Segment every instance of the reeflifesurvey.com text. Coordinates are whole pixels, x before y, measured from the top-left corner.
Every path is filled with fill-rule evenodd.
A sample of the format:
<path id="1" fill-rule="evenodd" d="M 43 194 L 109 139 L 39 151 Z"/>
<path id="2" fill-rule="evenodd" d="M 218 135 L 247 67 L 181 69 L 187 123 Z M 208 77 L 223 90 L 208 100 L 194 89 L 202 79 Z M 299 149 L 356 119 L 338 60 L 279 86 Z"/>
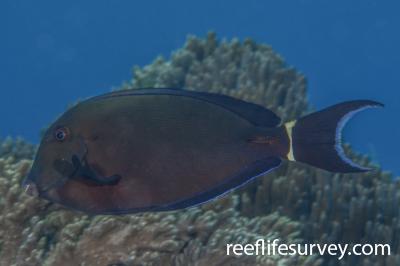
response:
<path id="1" fill-rule="evenodd" d="M 382 256 L 391 254 L 391 248 L 389 244 L 314 244 L 292 244 L 280 243 L 279 239 L 268 240 L 262 239 L 258 239 L 253 243 L 242 244 L 236 243 L 228 243 L 226 246 L 226 255 L 231 256 L 252 256 L 256 255 L 269 256 L 274 256 L 278 255 L 283 256 L 291 256 L 298 255 L 303 256 L 322 255 L 320 256 L 328 255 L 337 257 L 340 261 L 345 255 L 349 256 L 353 255 L 358 256 L 362 255 L 367 256 L 376 255 L 374 256 L 382 255 Z"/>

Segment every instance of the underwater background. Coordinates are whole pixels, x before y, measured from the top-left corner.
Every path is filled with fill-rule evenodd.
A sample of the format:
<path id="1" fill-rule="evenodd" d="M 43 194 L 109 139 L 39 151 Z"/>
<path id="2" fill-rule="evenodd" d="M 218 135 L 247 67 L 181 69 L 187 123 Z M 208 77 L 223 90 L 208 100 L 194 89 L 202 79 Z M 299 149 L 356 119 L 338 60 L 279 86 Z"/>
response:
<path id="1" fill-rule="evenodd" d="M 400 265 L 400 224 L 398 207 L 400 202 L 400 184 L 395 177 L 400 173 L 397 137 L 400 133 L 398 75 L 400 37 L 398 33 L 400 4 L 395 1 L 286 1 L 204 1 L 195 3 L 184 1 L 148 1 L 141 3 L 130 1 L 91 1 L 63 4 L 53 2 L 3 1 L 0 5 L 0 23 L 2 40 L 0 44 L 1 123 L 0 174 L 0 265 Z M 353 159 L 363 165 L 370 165 L 378 169 L 364 174 L 334 174 L 295 163 L 288 163 L 237 192 L 202 206 L 174 212 L 118 216 L 88 216 L 24 195 L 19 183 L 29 170 L 41 130 L 77 100 L 116 89 L 139 88 L 144 87 L 173 87 L 222 93 L 260 104 L 273 110 L 286 122 L 309 112 L 344 100 L 366 98 L 377 100 L 386 104 L 385 109 L 356 116 L 345 131 L 345 138 L 357 152 L 346 149 Z M 390 243 L 392 256 L 346 256 L 340 262 L 334 257 L 225 256 L 226 243 L 250 243 L 259 238 L 278 238 L 287 243 Z M 129 70 L 136 64 L 132 76 Z M 358 152 L 370 155 L 361 157 Z"/>

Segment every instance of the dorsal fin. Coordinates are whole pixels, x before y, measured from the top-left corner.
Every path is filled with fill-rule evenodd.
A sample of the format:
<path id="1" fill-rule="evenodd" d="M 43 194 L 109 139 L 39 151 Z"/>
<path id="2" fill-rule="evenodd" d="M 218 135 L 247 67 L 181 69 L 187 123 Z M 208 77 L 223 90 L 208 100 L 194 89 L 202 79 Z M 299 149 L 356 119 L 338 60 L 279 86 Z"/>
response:
<path id="1" fill-rule="evenodd" d="M 145 89 L 136 89 L 116 91 L 104 94 L 90 99 L 91 100 L 96 100 L 113 97 L 131 96 L 138 95 L 175 95 L 195 98 L 201 100 L 218 105 L 244 118 L 256 126 L 269 127 L 275 127 L 280 124 L 281 120 L 275 113 L 259 105 L 243 101 L 229 96 L 218 94 L 203 92 L 183 90 L 184 89 L 158 88 L 147 88 Z"/>

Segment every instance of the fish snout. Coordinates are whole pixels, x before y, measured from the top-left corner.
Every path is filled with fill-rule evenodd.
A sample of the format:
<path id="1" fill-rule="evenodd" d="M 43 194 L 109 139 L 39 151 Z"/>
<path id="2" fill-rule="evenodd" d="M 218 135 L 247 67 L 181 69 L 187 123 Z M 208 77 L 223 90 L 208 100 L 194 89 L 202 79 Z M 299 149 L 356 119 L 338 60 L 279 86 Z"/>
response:
<path id="1" fill-rule="evenodd" d="M 39 196 L 39 192 L 36 184 L 31 181 L 26 181 L 28 182 L 24 182 L 23 186 L 25 191 L 28 195 L 33 197 L 37 197 Z"/>

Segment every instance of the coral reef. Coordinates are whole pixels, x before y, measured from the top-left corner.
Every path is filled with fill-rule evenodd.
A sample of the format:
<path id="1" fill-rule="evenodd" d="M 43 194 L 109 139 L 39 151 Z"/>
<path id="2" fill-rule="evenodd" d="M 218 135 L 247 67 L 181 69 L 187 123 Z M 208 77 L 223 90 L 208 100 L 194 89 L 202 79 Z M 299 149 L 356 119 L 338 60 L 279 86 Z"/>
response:
<path id="1" fill-rule="evenodd" d="M 293 119 L 308 111 L 306 96 L 306 84 L 304 76 L 300 74 L 292 68 L 287 67 L 282 58 L 266 45 L 259 45 L 249 39 L 241 43 L 236 38 L 230 42 L 217 43 L 215 33 L 210 33 L 205 40 L 193 37 L 189 37 L 184 47 L 173 53 L 170 61 L 165 61 L 162 57 L 158 57 L 152 64 L 143 68 L 135 67 L 132 81 L 123 85 L 121 89 L 155 87 L 169 87 L 212 92 L 228 95 L 248 101 L 263 105 L 273 110 L 284 120 Z"/>
<path id="2" fill-rule="evenodd" d="M 228 197 L 215 203 L 180 211 L 165 213 L 147 213 L 139 215 L 114 216 L 86 216 L 26 195 L 21 191 L 20 182 L 29 169 L 31 161 L 26 159 L 17 160 L 12 156 L 3 156 L 0 160 L 0 191 L 1 195 L 0 206 L 0 265 L 172 265 L 320 265 L 321 260 L 315 257 L 308 257 L 226 256 L 226 243 L 254 243 L 257 238 L 272 239 L 279 238 L 282 243 L 299 243 L 303 242 L 299 237 L 299 224 L 276 213 L 252 218 L 241 216 L 237 209 L 238 197 Z"/>
<path id="3" fill-rule="evenodd" d="M 17 160 L 24 159 L 29 159 L 33 158 L 35 151 L 35 145 L 32 144 L 25 141 L 21 138 L 19 137 L 15 139 L 14 139 L 10 137 L 5 138 L 7 139 L 1 140 L 0 138 L 0 157 L 6 157 L 11 156 Z"/>
<path id="4" fill-rule="evenodd" d="M 397 208 L 400 202 L 400 183 L 378 169 L 369 173 L 340 175 L 293 163 L 286 163 L 276 171 L 258 179 L 241 190 L 203 206 L 175 212 L 119 216 L 89 216 L 65 209 L 45 201 L 28 197 L 22 193 L 19 183 L 30 167 L 34 147 L 20 140 L 14 142 L 9 139 L 0 145 L 0 265 L 271 265 L 400 265 L 400 222 Z M 168 61 L 160 57 L 144 68 L 135 67 L 133 79 L 123 85 L 121 89 L 148 87 L 173 87 L 222 93 L 260 104 L 273 110 L 287 121 L 304 114 L 310 110 L 307 102 L 305 77 L 289 66 L 270 47 L 246 40 L 242 43 L 237 40 L 219 42 L 212 32 L 205 39 L 190 37 L 184 47 L 174 53 Z M 320 257 L 225 256 L 226 243 L 251 243 L 259 238 L 268 239 L 278 238 L 287 243 L 390 243 L 393 256 L 345 257 L 340 261 L 332 257 Z M 366 157 L 355 156 L 347 146 L 347 152 L 356 161 L 364 165 L 372 165 Z"/>
<path id="5" fill-rule="evenodd" d="M 377 170 L 362 174 L 333 174 L 304 165 L 289 163 L 268 175 L 259 179 L 252 185 L 244 189 L 241 194 L 240 209 L 243 214 L 251 217 L 273 212 L 288 216 L 302 223 L 302 235 L 308 242 L 333 243 L 390 243 L 394 254 L 399 248 L 400 236 L 397 229 L 400 225 L 397 208 L 400 195 L 397 182 L 393 183 L 390 174 L 384 173 L 369 162 L 368 158 L 357 156 L 347 146 L 346 151 L 353 160 L 363 165 L 374 167 Z M 298 117 L 310 110 L 307 102 L 305 78 L 293 69 L 286 66 L 283 60 L 269 46 L 256 44 L 250 40 L 245 40 L 242 44 L 237 40 L 219 43 L 211 32 L 206 39 L 190 37 L 184 47 L 173 54 L 169 62 L 159 58 L 144 68 L 135 67 L 133 80 L 129 83 L 124 84 L 122 88 L 157 87 L 178 87 L 194 90 L 202 90 L 226 94 L 260 104 L 274 110 L 285 122 Z M 357 262 L 364 266 L 370 263 L 399 262 L 399 258 L 374 256 L 376 257 L 348 257 L 341 261 L 341 265 L 353 265 Z M 336 258 L 326 258 L 328 264 L 336 265 Z"/>

